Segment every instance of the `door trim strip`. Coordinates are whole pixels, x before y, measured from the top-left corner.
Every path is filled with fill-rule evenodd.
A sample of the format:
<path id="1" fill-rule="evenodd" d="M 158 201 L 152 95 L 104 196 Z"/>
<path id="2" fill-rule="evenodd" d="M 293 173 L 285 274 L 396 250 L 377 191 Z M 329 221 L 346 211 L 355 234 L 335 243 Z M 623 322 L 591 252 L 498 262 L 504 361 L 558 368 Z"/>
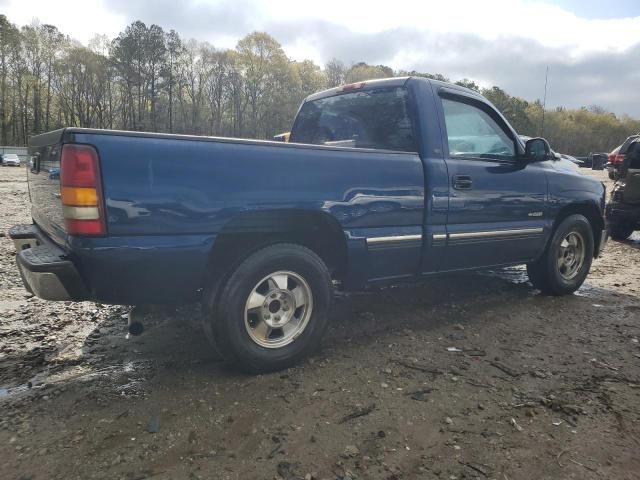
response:
<path id="1" fill-rule="evenodd" d="M 388 243 L 399 243 L 421 241 L 423 236 L 420 234 L 416 234 L 414 235 L 393 236 L 375 237 L 371 237 L 366 239 L 367 245 L 378 245 Z"/>
<path id="2" fill-rule="evenodd" d="M 510 237 L 526 235 L 533 235 L 542 234 L 545 230 L 541 227 L 537 228 L 531 228 L 513 229 L 501 230 L 483 231 L 467 232 L 443 234 L 433 234 L 433 240 L 440 240 L 447 238 L 450 240 L 458 240 L 484 238 L 495 238 Z"/>

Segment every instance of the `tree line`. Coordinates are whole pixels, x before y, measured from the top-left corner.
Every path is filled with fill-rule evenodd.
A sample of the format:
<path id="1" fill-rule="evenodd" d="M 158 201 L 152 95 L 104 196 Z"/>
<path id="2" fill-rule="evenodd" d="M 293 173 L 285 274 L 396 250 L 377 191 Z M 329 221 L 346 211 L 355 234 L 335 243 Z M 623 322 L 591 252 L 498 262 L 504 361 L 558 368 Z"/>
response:
<path id="1" fill-rule="evenodd" d="M 264 32 L 253 32 L 240 40 L 234 49 L 218 49 L 208 43 L 185 39 L 175 31 L 137 21 L 129 25 L 114 39 L 97 34 L 87 46 L 75 41 L 52 25 L 35 23 L 20 28 L 0 14 L 0 145 L 27 145 L 30 136 L 61 127 L 70 126 L 254 138 L 267 138 L 289 129 L 301 100 L 313 92 L 347 83 L 394 76 L 413 75 L 449 81 L 446 76 L 421 72 L 395 71 L 387 66 L 358 63 L 348 66 L 335 58 L 322 67 L 309 60 L 295 61 L 288 57 L 276 39 Z M 577 109 L 560 108 L 544 111 L 540 101 L 530 102 L 510 95 L 498 87 L 482 89 L 472 80 L 464 79 L 455 83 L 480 91 L 499 108 L 520 134 L 532 136 L 540 135 L 544 123 L 544 134 L 557 151 L 581 155 L 594 151 L 608 151 L 629 135 L 640 131 L 640 121 L 625 116 L 621 118 L 596 106 Z"/>

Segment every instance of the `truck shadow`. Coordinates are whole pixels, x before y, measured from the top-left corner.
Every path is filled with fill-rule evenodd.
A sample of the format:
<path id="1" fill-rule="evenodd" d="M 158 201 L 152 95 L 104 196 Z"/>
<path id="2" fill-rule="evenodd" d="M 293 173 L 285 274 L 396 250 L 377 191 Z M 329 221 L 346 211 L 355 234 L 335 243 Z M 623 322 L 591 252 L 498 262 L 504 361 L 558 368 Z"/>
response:
<path id="1" fill-rule="evenodd" d="M 558 299 L 543 296 L 528 283 L 523 269 L 511 268 L 492 272 L 459 274 L 434 277 L 422 283 L 338 296 L 331 312 L 331 321 L 321 352 L 297 368 L 313 368 L 309 363 L 349 355 L 349 348 L 375 348 L 375 343 L 395 336 L 418 334 L 429 340 L 433 330 L 449 326 L 459 331 L 470 328 L 481 318 L 489 327 L 504 323 L 507 329 L 518 315 L 541 308 L 556 308 L 560 305 L 572 308 L 588 307 L 595 302 L 606 308 L 608 302 L 637 303 L 637 299 L 618 294 L 615 300 L 611 300 L 611 292 L 586 285 L 574 295 Z M 140 396 L 155 377 L 161 383 L 177 376 L 194 375 L 199 378 L 215 378 L 217 382 L 233 381 L 247 377 L 226 366 L 209 344 L 201 328 L 201 310 L 196 306 L 155 310 L 145 325 L 145 331 L 141 336 L 126 338 L 126 323 L 120 311 L 100 323 L 81 342 L 79 355 L 65 360 L 47 361 L 50 351 L 35 355 L 31 352 L 2 358 L 2 365 L 10 367 L 10 387 L 0 388 L 0 400 L 18 395 L 43 395 L 47 391 L 78 389 L 88 395 Z M 25 377 L 18 367 L 35 358 L 36 363 Z M 451 334 L 454 341 L 457 334 Z"/>
<path id="2" fill-rule="evenodd" d="M 427 332 L 439 326 L 447 324 L 462 324 L 473 321 L 477 315 L 505 302 L 514 302 L 514 307 L 539 294 L 527 281 L 525 271 L 517 269 L 510 269 L 493 272 L 472 273 L 444 275 L 428 279 L 419 284 L 409 284 L 369 292 L 354 294 L 339 301 L 334 309 L 334 316 L 327 342 L 351 337 L 351 341 L 358 341 L 390 331 L 409 329 Z"/>
<path id="3" fill-rule="evenodd" d="M 418 283 L 408 283 L 403 285 L 351 294 L 337 294 L 330 316 L 330 325 L 324 342 L 325 346 L 338 345 L 345 341 L 352 342 L 366 342 L 372 337 L 401 329 L 414 329 L 426 332 L 442 324 L 473 322 L 474 315 L 504 302 L 513 302 L 515 309 L 520 303 L 540 295 L 528 282 L 524 269 L 512 268 L 491 272 L 444 275 Z M 123 362 L 141 360 L 153 361 L 156 365 L 172 369 L 194 368 L 198 366 L 213 370 L 223 375 L 235 375 L 233 369 L 223 364 L 221 357 L 209 344 L 201 328 L 202 312 L 198 306 L 185 306 L 178 308 L 157 308 L 144 318 L 145 331 L 139 336 L 127 336 L 125 325 L 109 339 L 109 345 L 95 346 L 95 342 L 101 342 L 102 336 L 97 328 L 90 336 L 82 352 L 89 356 L 98 352 Z"/>
<path id="4" fill-rule="evenodd" d="M 463 273 L 434 277 L 423 282 L 345 295 L 338 295 L 332 308 L 329 327 L 322 346 L 328 352 L 350 344 L 366 346 L 386 335 L 409 330 L 427 335 L 433 330 L 443 326 L 454 326 L 461 329 L 474 324 L 479 319 L 508 305 L 512 315 L 496 314 L 491 321 L 509 323 L 510 317 L 529 311 L 559 304 L 569 307 L 597 303 L 602 306 L 611 301 L 611 292 L 586 285 L 575 294 L 561 298 L 545 297 L 528 283 L 525 269 L 516 267 L 487 272 Z M 226 365 L 209 344 L 201 328 L 202 311 L 196 305 L 175 309 L 159 310 L 142 335 L 125 339 L 125 325 L 107 349 L 100 350 L 112 361 L 125 362 L 147 361 L 162 369 L 174 371 L 201 370 L 219 377 L 243 376 Z M 89 357 L 94 353 L 93 346 L 87 345 L 84 350 Z"/>

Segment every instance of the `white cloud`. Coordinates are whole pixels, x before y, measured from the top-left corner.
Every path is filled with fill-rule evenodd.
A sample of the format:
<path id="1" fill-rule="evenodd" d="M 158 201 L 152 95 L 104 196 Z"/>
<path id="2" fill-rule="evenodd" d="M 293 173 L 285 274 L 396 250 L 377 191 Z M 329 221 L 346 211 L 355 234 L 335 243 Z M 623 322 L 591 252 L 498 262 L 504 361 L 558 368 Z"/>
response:
<path id="1" fill-rule="evenodd" d="M 40 23 L 55 25 L 63 33 L 86 44 L 95 34 L 105 34 L 111 37 L 117 34 L 127 24 L 127 16 L 109 9 L 102 0 L 8 0 L 0 12 L 6 15 L 10 21 L 20 26 L 31 24 L 36 18 Z"/>
<path id="2" fill-rule="evenodd" d="M 299 0 L 270 0 L 268 11 L 274 12 L 281 21 L 310 21 L 320 19 L 336 25 L 341 25 L 355 32 L 372 33 L 398 28 L 408 28 L 431 33 L 455 33 L 474 34 L 484 39 L 496 40 L 502 37 L 519 37 L 535 40 L 544 46 L 568 48 L 569 52 L 574 55 L 595 51 L 624 50 L 640 40 L 640 17 L 598 20 L 582 18 L 557 6 L 521 0 L 459 0 L 453 1 L 395 0 L 391 9 L 387 1 L 380 4 L 374 1 L 364 2 L 337 0 L 323 0 L 318 11 L 301 9 Z"/>
<path id="3" fill-rule="evenodd" d="M 466 76 L 486 85 L 500 85 L 512 93 L 531 100 L 539 97 L 546 66 L 551 66 L 550 104 L 574 107 L 598 102 L 617 113 L 629 113 L 640 117 L 640 97 L 636 97 L 640 44 L 640 16 L 624 18 L 592 19 L 553 5 L 553 1 L 521 0 L 396 0 L 392 2 L 335 0 L 310 3 L 290 0 L 95 0 L 3 0 L 0 8 L 14 23 L 25 25 L 37 16 L 41 22 L 55 25 L 64 33 L 86 43 L 97 33 L 114 37 L 135 19 L 158 24 L 166 29 L 175 29 L 181 36 L 210 42 L 221 48 L 232 48 L 239 38 L 254 30 L 264 30 L 275 36 L 290 57 L 299 61 L 309 57 L 321 65 L 334 56 L 348 63 L 362 61 L 386 64 L 394 68 L 441 73 L 455 80 Z"/>
<path id="4" fill-rule="evenodd" d="M 27 24 L 37 17 L 41 22 L 54 24 L 82 42 L 86 42 L 96 33 L 116 34 L 130 21 L 132 12 L 143 21 L 151 22 L 160 15 L 169 20 L 183 9 L 204 12 L 213 12 L 223 7 L 227 13 L 231 4 L 237 4 L 233 14 L 244 15 L 243 22 L 256 30 L 274 22 L 298 24 L 319 20 L 349 29 L 355 33 L 373 33 L 397 28 L 410 29 L 433 33 L 457 33 L 474 34 L 484 39 L 497 40 L 503 37 L 517 37 L 535 40 L 545 46 L 567 48 L 571 56 L 597 51 L 621 51 L 640 41 L 640 15 L 632 18 L 598 19 L 582 18 L 557 6 L 525 0 L 459 0 L 446 2 L 423 0 L 394 0 L 391 9 L 388 2 L 366 1 L 324 0 L 313 9 L 298 0 L 266 0 L 262 2 L 252 1 L 196 0 L 191 2 L 129 2 L 101 0 L 7 0 L 2 10 L 14 23 Z M 198 39 L 216 41 L 216 31 L 214 25 L 208 33 L 199 32 Z M 314 46 L 306 45 L 301 51 L 310 52 Z M 202 18 L 193 18 L 193 23 L 199 23 Z M 189 31 L 179 32 L 189 37 Z M 159 4 L 157 10 L 152 7 L 154 3 Z M 230 18 L 231 24 L 238 19 Z"/>

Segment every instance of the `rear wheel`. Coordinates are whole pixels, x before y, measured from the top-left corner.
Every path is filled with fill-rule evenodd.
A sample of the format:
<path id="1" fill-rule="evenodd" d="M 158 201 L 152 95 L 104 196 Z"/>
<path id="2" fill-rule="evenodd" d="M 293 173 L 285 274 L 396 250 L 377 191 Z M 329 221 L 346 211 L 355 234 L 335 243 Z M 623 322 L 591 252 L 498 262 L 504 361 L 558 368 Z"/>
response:
<path id="1" fill-rule="evenodd" d="M 633 233 L 635 229 L 635 225 L 631 223 L 626 223 L 617 223 L 609 225 L 609 232 L 612 239 L 620 241 L 625 240 Z"/>
<path id="2" fill-rule="evenodd" d="M 594 243 L 592 230 L 588 220 L 583 215 L 571 215 L 563 220 L 556 228 L 542 257 L 538 260 L 527 265 L 527 270 L 529 278 L 533 285 L 544 293 L 554 295 L 563 295 L 571 293 L 578 289 L 584 281 L 590 269 L 594 250 Z"/>
<path id="3" fill-rule="evenodd" d="M 230 276 L 207 320 L 217 347 L 230 365 L 249 372 L 261 372 L 285 368 L 299 361 L 318 346 L 328 323 L 328 314 L 331 298 L 331 279 L 326 265 L 313 251 L 299 245 L 289 244 L 278 244 L 263 249 L 246 258 Z"/>

